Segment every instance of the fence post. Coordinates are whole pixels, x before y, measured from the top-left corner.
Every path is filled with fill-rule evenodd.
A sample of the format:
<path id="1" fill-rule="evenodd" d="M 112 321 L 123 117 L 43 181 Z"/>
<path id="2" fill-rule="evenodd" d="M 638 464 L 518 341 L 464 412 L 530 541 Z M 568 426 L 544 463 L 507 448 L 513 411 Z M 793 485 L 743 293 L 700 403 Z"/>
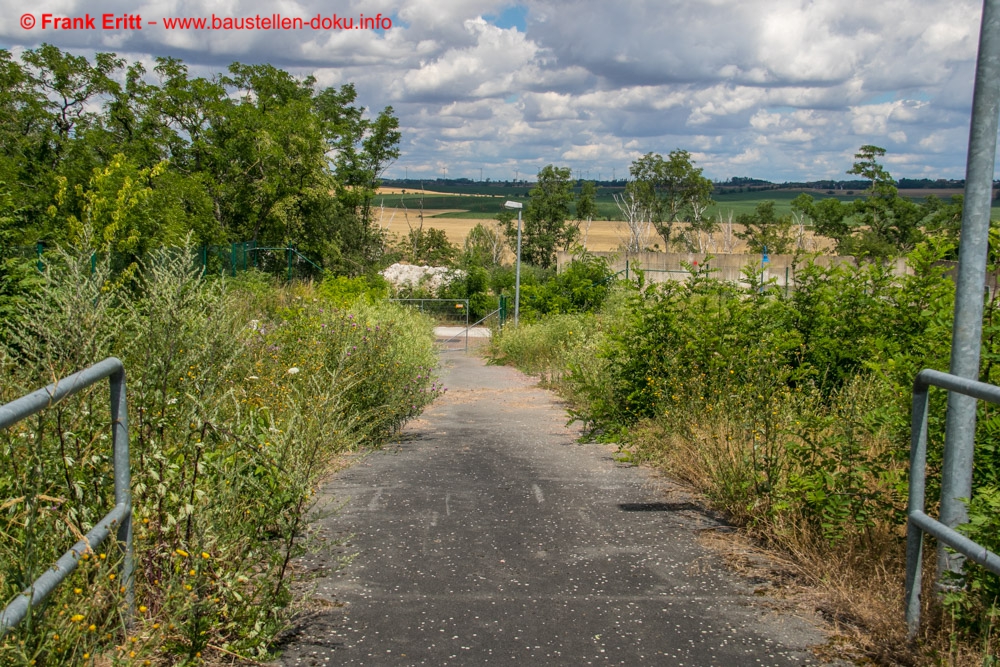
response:
<path id="1" fill-rule="evenodd" d="M 292 277 L 292 251 L 291 247 L 286 247 L 287 259 L 287 281 L 291 283 Z"/>
<path id="2" fill-rule="evenodd" d="M 961 230 L 950 365 L 950 374 L 974 380 L 979 378 L 983 312 L 984 306 L 983 287 L 985 283 L 1000 95 L 1000 0 L 984 0 L 973 96 Z M 972 472 L 977 403 L 975 399 L 952 391 L 948 396 L 941 486 L 940 521 L 952 528 L 969 520 L 962 498 L 972 498 Z M 939 584 L 945 570 L 961 573 L 964 559 L 960 554 L 950 553 L 939 543 L 937 564 Z"/>
<path id="3" fill-rule="evenodd" d="M 37 270 L 40 272 L 44 271 L 44 264 L 42 260 L 42 257 L 44 249 L 44 244 L 41 242 L 36 243 L 36 247 L 37 263 L 36 262 Z"/>
<path id="4" fill-rule="evenodd" d="M 128 417 L 126 394 L 126 375 L 123 367 L 110 377 L 111 402 L 113 462 L 115 498 L 116 505 L 129 508 L 127 518 L 122 520 L 118 528 L 117 537 L 123 553 L 121 568 L 121 586 L 125 595 L 127 625 L 131 625 L 134 618 L 135 601 L 134 586 L 133 530 L 129 446 Z"/>

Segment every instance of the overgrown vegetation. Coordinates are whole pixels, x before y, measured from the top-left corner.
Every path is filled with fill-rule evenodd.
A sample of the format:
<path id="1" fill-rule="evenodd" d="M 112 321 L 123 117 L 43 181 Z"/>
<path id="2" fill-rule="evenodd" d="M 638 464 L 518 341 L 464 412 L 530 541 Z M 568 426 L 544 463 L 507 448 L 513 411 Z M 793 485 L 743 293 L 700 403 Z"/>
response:
<path id="1" fill-rule="evenodd" d="M 799 559 L 804 575 L 835 596 L 831 613 L 842 622 L 864 625 L 868 640 L 859 640 L 868 657 L 890 662 L 922 656 L 929 662 L 972 655 L 974 660 L 994 660 L 998 652 L 997 618 L 1000 613 L 997 578 L 970 565 L 963 588 L 936 604 L 934 595 L 925 594 L 926 622 L 916 654 L 907 646 L 902 620 L 902 568 L 912 379 L 921 368 L 947 369 L 955 286 L 936 263 L 954 251 L 947 238 L 919 244 L 908 257 L 913 275 L 897 276 L 882 263 L 824 268 L 807 263 L 796 272 L 796 287 L 789 294 L 762 280 L 758 269 L 749 266 L 740 285 L 714 280 L 710 263 L 691 267 L 687 281 L 645 286 L 640 281 L 618 286 L 596 314 L 561 315 L 503 331 L 494 344 L 494 357 L 550 379 L 571 401 L 573 416 L 585 423 L 593 437 L 621 444 L 620 458 L 654 463 L 695 487 L 761 539 Z M 995 548 L 1000 522 L 996 513 L 1000 464 L 996 408 L 981 401 L 975 465 L 975 492 L 967 532 Z M 944 417 L 944 392 L 932 392 L 928 498 L 937 498 Z M 985 312 L 982 380 L 1000 382 L 997 296 L 992 297 Z M 871 593 L 858 602 L 859 587 Z"/>
<path id="2" fill-rule="evenodd" d="M 38 610 L 0 643 L 0 663 L 14 665 L 111 664 L 197 664 L 206 657 L 262 659 L 289 618 L 291 561 L 305 549 L 304 534 L 317 484 L 338 454 L 383 444 L 442 390 L 433 378 L 434 352 L 429 324 L 414 313 L 365 296 L 373 289 L 364 281 L 333 279 L 317 288 L 307 285 L 277 288 L 259 274 L 249 273 L 236 280 L 204 280 L 192 266 L 188 252 L 150 254 L 127 283 L 112 275 L 106 261 L 92 267 L 90 253 L 50 258 L 34 296 L 20 305 L 16 318 L 3 319 L 0 398 L 5 402 L 112 354 L 123 359 L 127 372 L 135 530 L 137 619 L 126 629 L 114 544 L 103 544 Z M 0 588 L 4 604 L 27 586 L 113 505 L 107 385 L 103 383 L 0 434 Z"/>
<path id="3" fill-rule="evenodd" d="M 6 401 L 112 354 L 123 358 L 129 373 L 140 619 L 126 631 L 113 544 L 93 554 L 51 601 L 0 647 L 3 663 L 40 665 L 103 661 L 195 662 L 210 654 L 260 659 L 286 620 L 290 571 L 317 482 L 336 454 L 385 442 L 438 393 L 427 321 L 382 303 L 391 289 L 375 272 L 393 260 L 451 266 L 460 277 L 432 296 L 468 300 L 473 321 L 496 309 L 500 295 L 513 293 L 516 221 L 500 200 L 483 200 L 497 220 L 476 226 L 461 248 L 422 220 L 393 245 L 374 218 L 374 196 L 385 168 L 398 156 L 399 128 L 391 107 L 370 118 L 350 84 L 324 89 L 272 66 L 233 64 L 222 77 L 197 78 L 176 58 L 158 58 L 152 72 L 107 52 L 88 60 L 46 45 L 15 58 L 0 54 L 0 277 L 0 400 Z M 546 165 L 529 192 L 522 222 L 521 329 L 506 329 L 494 344 L 497 357 L 544 375 L 572 399 L 575 413 L 597 437 L 621 443 L 621 457 L 656 462 L 694 485 L 767 542 L 825 565 L 819 576 L 844 582 L 878 558 L 884 580 L 897 587 L 908 440 L 909 388 L 917 369 L 947 366 L 953 286 L 935 262 L 955 256 L 962 200 L 914 202 L 900 197 L 878 146 L 861 146 L 849 171 L 869 184 L 860 200 L 797 198 L 787 214 L 768 201 L 739 215 L 740 234 L 754 252 L 790 252 L 807 223 L 844 253 L 875 261 L 856 268 L 807 266 L 795 272 L 795 290 L 784 295 L 749 268 L 741 286 L 714 280 L 709 262 L 691 268 L 688 282 L 646 287 L 639 281 L 616 290 L 607 262 L 582 252 L 556 275 L 556 251 L 575 249 L 599 211 L 595 184 L 583 183 L 575 202 L 569 168 Z M 8 601 L 110 506 L 105 388 L 98 387 L 0 435 L 0 589 Z M 666 249 L 700 250 L 714 228 L 712 186 L 684 149 L 636 159 L 616 208 L 629 217 L 629 252 L 645 251 L 657 234 Z M 186 253 L 164 247 L 240 242 L 296 247 L 332 272 L 322 285 L 276 288 L 254 272 L 230 281 L 204 281 Z M 927 651 L 955 655 L 975 642 L 992 661 L 997 653 L 998 580 L 970 566 L 963 588 L 948 595 L 923 637 Z M 1000 526 L 1000 416 L 982 404 L 969 534 L 996 550 Z M 1000 380 L 1000 318 L 995 297 L 985 312 L 983 380 Z M 931 486 L 940 457 L 943 400 L 938 394 L 931 429 Z M 43 266 L 25 261 L 35 243 L 80 248 L 81 255 L 47 255 Z M 898 623 L 884 623 L 879 644 L 905 653 Z M 914 275 L 896 277 L 884 261 L 908 253 Z M 951 648 L 940 643 L 940 631 L 961 639 Z"/>

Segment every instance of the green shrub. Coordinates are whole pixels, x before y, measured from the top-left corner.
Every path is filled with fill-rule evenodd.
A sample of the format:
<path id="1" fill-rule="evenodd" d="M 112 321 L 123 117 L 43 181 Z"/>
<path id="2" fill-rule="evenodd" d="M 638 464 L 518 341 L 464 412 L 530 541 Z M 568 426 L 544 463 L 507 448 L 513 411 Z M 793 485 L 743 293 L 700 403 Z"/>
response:
<path id="1" fill-rule="evenodd" d="M 379 275 L 354 277 L 336 276 L 329 274 L 322 280 L 317 289 L 317 293 L 329 304 L 336 307 L 345 308 L 352 306 L 359 298 L 371 302 L 387 298 L 389 294 L 389 284 Z"/>
<path id="2" fill-rule="evenodd" d="M 809 264 L 797 267 L 795 288 L 787 296 L 753 267 L 746 269 L 740 285 L 714 280 L 710 261 L 691 270 L 687 281 L 615 289 L 594 316 L 551 315 L 502 333 L 494 343 L 495 359 L 553 379 L 571 404 L 571 414 L 585 423 L 592 435 L 620 444 L 626 459 L 653 461 L 698 488 L 735 519 L 753 527 L 761 537 L 796 553 L 807 544 L 811 554 L 901 553 L 906 499 L 912 381 L 919 369 L 948 367 L 955 286 L 938 262 L 954 251 L 949 242 L 931 240 L 918 246 L 909 256 L 910 274 L 898 277 L 880 263 L 826 268 Z M 979 402 L 971 523 L 963 530 L 995 551 L 1000 547 L 997 497 L 1000 486 L 1000 418 L 994 405 Z M 947 607 L 959 632 L 983 642 L 985 656 L 996 650 L 998 578 L 970 564 L 961 590 L 949 594 Z M 931 392 L 927 498 L 939 497 L 946 392 Z M 982 379 L 1000 384 L 1000 296 L 988 301 L 984 318 Z"/>

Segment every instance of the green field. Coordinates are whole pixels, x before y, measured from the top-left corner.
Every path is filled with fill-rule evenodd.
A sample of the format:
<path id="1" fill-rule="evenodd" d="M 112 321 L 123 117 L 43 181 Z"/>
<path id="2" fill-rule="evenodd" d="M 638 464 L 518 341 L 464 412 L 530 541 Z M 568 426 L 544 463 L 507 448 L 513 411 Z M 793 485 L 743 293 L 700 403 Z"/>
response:
<path id="1" fill-rule="evenodd" d="M 503 202 L 509 199 L 526 202 L 529 196 L 528 188 L 502 188 L 486 185 L 477 187 L 466 184 L 456 194 L 402 194 L 380 195 L 375 204 L 390 207 L 405 207 L 411 210 L 424 210 L 458 209 L 458 212 L 438 214 L 432 217 L 443 218 L 473 218 L 492 219 L 502 210 Z M 790 202 L 805 191 L 818 200 L 832 196 L 821 192 L 796 189 L 746 192 L 731 192 L 712 195 L 716 204 L 707 210 L 707 215 L 727 217 L 730 210 L 735 217 L 742 213 L 751 213 L 759 203 L 770 200 L 776 202 L 776 211 L 780 216 L 791 212 Z M 614 220 L 622 217 L 613 199 L 613 194 L 622 190 L 602 187 L 598 191 L 597 206 L 600 219 Z M 849 202 L 859 198 L 861 193 L 833 195 L 841 201 Z M 913 197 L 919 202 L 926 197 Z M 440 187 L 437 183 L 429 187 Z"/>

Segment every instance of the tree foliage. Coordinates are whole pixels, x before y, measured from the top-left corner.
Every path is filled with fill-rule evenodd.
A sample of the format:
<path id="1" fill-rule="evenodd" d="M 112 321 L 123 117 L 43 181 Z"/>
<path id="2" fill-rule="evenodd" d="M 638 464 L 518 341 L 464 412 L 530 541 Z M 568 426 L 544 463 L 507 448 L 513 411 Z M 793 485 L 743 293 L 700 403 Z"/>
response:
<path id="1" fill-rule="evenodd" d="M 659 154 L 649 153 L 633 162 L 630 168 L 631 181 L 628 185 L 626 195 L 641 203 L 664 242 L 664 247 L 668 248 L 675 242 L 674 225 L 685 217 L 697 224 L 701 224 L 704 212 L 711 203 L 712 184 L 710 180 L 702 176 L 702 169 L 694 166 L 689 152 L 680 148 L 670 152 L 666 160 Z"/>
<path id="2" fill-rule="evenodd" d="M 758 253 L 786 254 L 792 251 L 794 244 L 794 239 L 792 230 L 793 220 L 790 215 L 779 216 L 775 213 L 775 201 L 764 201 L 759 204 L 753 213 L 742 213 L 737 218 L 737 222 L 743 226 L 743 230 L 735 232 L 736 236 L 746 242 L 751 252 Z"/>
<path id="3" fill-rule="evenodd" d="M 548 165 L 539 171 L 536 184 L 529 193 L 530 200 L 524 210 L 521 255 L 523 261 L 544 268 L 554 266 L 557 249 L 573 241 L 577 229 L 566 224 L 573 199 L 570 169 Z M 516 223 L 511 216 L 507 225 L 507 234 L 511 241 L 512 246 L 516 247 Z"/>
<path id="4" fill-rule="evenodd" d="M 292 245 L 318 261 L 359 274 L 384 251 L 384 238 L 371 219 L 371 203 L 383 170 L 399 156 L 400 132 L 391 106 L 370 118 L 351 84 L 320 90 L 312 77 L 301 78 L 270 65 L 232 64 L 224 75 L 208 78 L 192 76 L 183 62 L 175 58 L 158 58 L 152 72 L 112 53 L 97 53 L 91 60 L 45 45 L 14 58 L 8 50 L 0 52 L 0 178 L 18 212 L 19 225 L 7 235 L 13 245 L 58 244 L 75 241 L 81 225 L 95 225 L 94 238 L 111 233 L 119 250 L 140 254 L 191 233 L 196 244 L 255 240 L 260 245 Z M 129 232 L 109 231 L 100 207 L 117 200 L 120 216 L 112 226 L 128 226 Z"/>
<path id="5" fill-rule="evenodd" d="M 817 233 L 832 239 L 839 254 L 854 255 L 861 258 L 881 261 L 907 253 L 925 237 L 925 231 L 956 239 L 961 217 L 961 199 L 953 199 L 948 205 L 935 198 L 929 198 L 923 205 L 899 196 L 896 182 L 880 162 L 887 150 L 873 145 L 863 145 L 855 155 L 855 163 L 846 173 L 861 176 L 870 183 L 863 198 L 847 203 L 831 198 L 816 202 L 810 195 L 802 194 L 792 202 L 793 209 L 811 221 Z"/>

